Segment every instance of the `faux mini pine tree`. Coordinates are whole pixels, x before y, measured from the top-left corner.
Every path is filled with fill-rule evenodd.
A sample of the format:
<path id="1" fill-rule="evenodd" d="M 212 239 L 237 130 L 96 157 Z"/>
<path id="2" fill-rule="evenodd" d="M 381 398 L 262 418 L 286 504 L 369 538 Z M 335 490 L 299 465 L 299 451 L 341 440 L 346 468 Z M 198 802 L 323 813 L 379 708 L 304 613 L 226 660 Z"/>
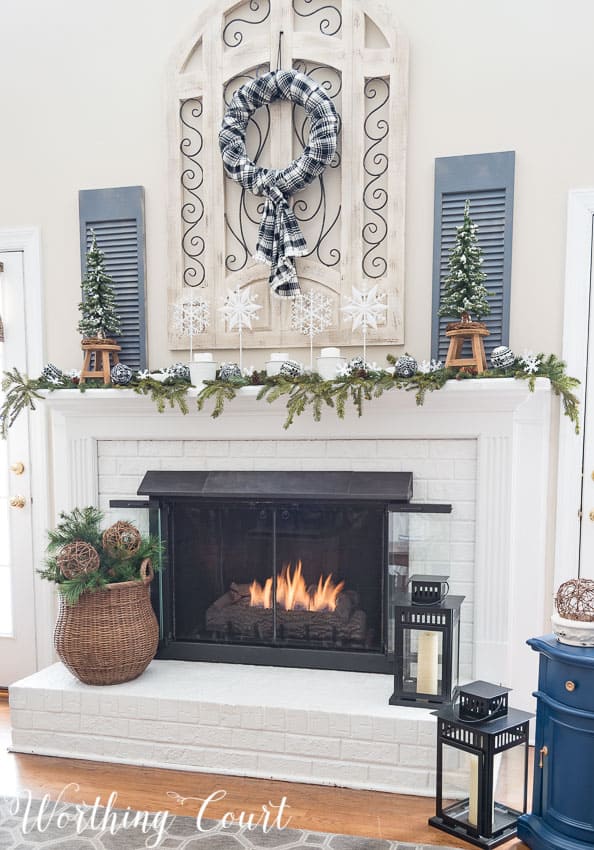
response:
<path id="1" fill-rule="evenodd" d="M 487 276 L 481 269 L 483 261 L 482 252 L 477 239 L 477 226 L 470 217 L 470 200 L 465 202 L 463 224 L 457 227 L 457 236 L 449 258 L 449 273 L 444 282 L 445 287 L 438 316 L 447 317 L 459 316 L 463 322 L 470 322 L 473 316 L 478 319 L 490 313 L 490 307 L 487 299 L 489 294 L 484 285 Z"/>
<path id="2" fill-rule="evenodd" d="M 115 308 L 115 299 L 111 279 L 106 273 L 104 267 L 104 254 L 98 247 L 95 234 L 93 232 L 91 246 L 86 256 L 87 272 L 82 282 L 83 299 L 78 306 L 82 316 L 78 325 L 78 330 L 84 338 L 96 338 L 102 339 L 120 333 L 120 321 Z"/>

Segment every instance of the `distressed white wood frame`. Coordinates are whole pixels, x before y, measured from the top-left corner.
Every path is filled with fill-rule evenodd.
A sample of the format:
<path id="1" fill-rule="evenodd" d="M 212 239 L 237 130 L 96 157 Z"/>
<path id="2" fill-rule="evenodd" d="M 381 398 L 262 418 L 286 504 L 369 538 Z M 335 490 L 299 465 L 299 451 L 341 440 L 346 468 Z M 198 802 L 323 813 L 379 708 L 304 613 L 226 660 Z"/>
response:
<path id="1" fill-rule="evenodd" d="M 21 228 L 0 228 L 0 252 L 23 252 L 26 328 L 27 368 L 31 375 L 40 374 L 44 360 L 44 304 L 42 278 L 40 230 L 36 227 Z M 32 547 L 35 564 L 41 564 L 45 556 L 46 532 L 51 520 L 50 484 L 48 460 L 49 451 L 45 409 L 40 409 L 29 423 L 29 434 L 31 473 Z M 55 598 L 53 589 L 49 583 L 43 582 L 36 575 L 34 589 L 34 596 L 36 633 L 37 665 L 41 668 L 54 660 L 53 646 L 51 638 L 55 620 Z"/>
<path id="2" fill-rule="evenodd" d="M 576 437 L 573 428 L 561 410 L 559 444 L 554 588 L 564 581 L 576 577 L 580 558 L 580 515 L 584 450 L 584 427 L 586 375 L 594 375 L 594 349 L 589 344 L 589 335 L 594 213 L 594 189 L 571 190 L 568 197 L 564 313 L 562 357 L 566 363 L 568 373 L 581 381 L 576 391 L 580 404 L 579 412 L 580 436 Z"/>
<path id="3" fill-rule="evenodd" d="M 380 278 L 367 278 L 369 287 L 376 282 L 387 297 L 387 322 L 367 334 L 369 344 L 399 344 L 404 342 L 404 237 L 408 78 L 408 43 L 395 26 L 393 14 L 385 0 L 337 0 L 343 19 L 339 38 L 294 28 L 293 0 L 273 0 L 267 24 L 252 28 L 238 48 L 225 48 L 222 37 L 226 21 L 244 4 L 217 1 L 197 19 L 188 38 L 176 49 L 170 69 L 168 149 L 170 194 L 169 225 L 170 266 L 169 305 L 186 294 L 204 297 L 210 305 L 211 328 L 193 338 L 193 348 L 236 348 L 238 334 L 228 332 L 219 308 L 228 289 L 253 285 L 264 308 L 252 331 L 245 331 L 245 348 L 302 347 L 308 341 L 290 326 L 290 304 L 269 294 L 267 266 L 250 259 L 242 270 L 233 273 L 226 270 L 225 179 L 218 144 L 218 134 L 224 112 L 223 91 L 225 83 L 248 70 L 267 63 L 276 68 L 280 31 L 282 36 L 283 68 L 298 60 L 331 66 L 342 74 L 342 128 L 341 215 L 336 230 L 341 262 L 331 269 L 312 257 L 297 260 L 297 270 L 304 289 L 320 288 L 332 298 L 334 315 L 333 327 L 316 337 L 316 345 L 347 345 L 353 342 L 351 324 L 339 311 L 353 285 L 360 287 L 363 281 L 362 263 L 365 247 L 362 233 L 366 220 L 363 202 L 366 104 L 364 90 L 366 81 L 379 77 L 389 82 L 390 95 L 385 114 L 390 126 L 385 146 L 390 165 L 385 175 L 387 232 L 385 244 L 386 273 Z M 203 145 L 200 160 L 205 178 L 201 192 L 206 212 L 203 221 L 205 286 L 189 287 L 183 284 L 182 224 L 180 214 L 183 201 L 180 110 L 181 103 L 189 98 L 201 99 Z M 294 157 L 290 112 L 272 108 L 270 146 L 271 164 L 282 166 Z M 366 27 L 378 28 L 387 46 L 380 48 L 366 46 Z M 169 341 L 171 348 L 189 348 L 189 339 L 177 336 L 170 320 Z"/>

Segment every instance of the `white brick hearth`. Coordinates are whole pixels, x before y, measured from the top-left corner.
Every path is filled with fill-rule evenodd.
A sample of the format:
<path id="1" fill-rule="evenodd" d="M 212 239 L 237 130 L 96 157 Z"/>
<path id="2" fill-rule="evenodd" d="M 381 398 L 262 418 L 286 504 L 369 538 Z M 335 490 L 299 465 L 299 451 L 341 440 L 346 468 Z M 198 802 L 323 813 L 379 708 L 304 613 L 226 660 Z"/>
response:
<path id="1" fill-rule="evenodd" d="M 283 429 L 284 404 L 259 402 L 248 393 L 231 404 L 219 420 L 192 409 L 186 417 L 171 409 L 159 414 L 151 401 L 126 390 L 57 391 L 48 395 L 53 483 L 53 512 L 94 503 L 108 511 L 110 499 L 133 498 L 146 470 L 402 470 L 414 473 L 414 501 L 450 502 L 454 508 L 444 524 L 432 526 L 419 517 L 411 545 L 411 567 L 450 573 L 452 592 L 467 596 L 462 609 L 462 677 L 481 678 L 511 686 L 513 705 L 530 710 L 537 678 L 536 663 L 524 640 L 543 631 L 549 606 L 544 594 L 551 385 L 538 378 L 533 394 L 522 380 L 450 381 L 442 391 L 427 394 L 424 406 L 417 407 L 413 393 L 394 391 L 368 404 L 361 419 L 349 410 L 343 422 L 328 410 L 317 424 L 305 412 L 288 432 Z M 391 677 L 364 674 L 156 661 L 139 681 L 111 688 L 89 688 L 78 683 L 57 664 L 11 688 L 16 750 L 343 785 L 424 794 L 433 792 L 434 719 L 427 710 L 390 707 Z"/>
<path id="2" fill-rule="evenodd" d="M 17 683 L 10 691 L 14 751 L 225 774 L 242 775 L 425 795 L 433 794 L 435 747 L 435 720 L 428 711 L 388 706 L 393 680 L 383 675 L 155 660 L 144 675 L 131 683 L 107 687 L 90 687 L 77 682 L 60 663 Z"/>

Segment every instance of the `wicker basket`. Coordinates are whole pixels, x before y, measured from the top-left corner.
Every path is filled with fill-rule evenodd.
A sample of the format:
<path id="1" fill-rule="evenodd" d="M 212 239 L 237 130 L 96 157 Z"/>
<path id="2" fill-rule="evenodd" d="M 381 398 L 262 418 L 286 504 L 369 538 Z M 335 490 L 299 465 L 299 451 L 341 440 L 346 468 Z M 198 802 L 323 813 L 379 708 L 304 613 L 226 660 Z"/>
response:
<path id="1" fill-rule="evenodd" d="M 67 668 L 83 683 L 95 685 L 112 685 L 132 680 L 141 675 L 154 657 L 158 644 L 158 625 L 150 600 L 149 586 L 154 574 L 150 560 L 146 559 L 140 567 L 141 580 L 109 584 L 97 591 L 83 593 L 78 602 L 70 607 L 60 595 L 60 608 L 54 634 L 55 647 L 58 655 Z"/>

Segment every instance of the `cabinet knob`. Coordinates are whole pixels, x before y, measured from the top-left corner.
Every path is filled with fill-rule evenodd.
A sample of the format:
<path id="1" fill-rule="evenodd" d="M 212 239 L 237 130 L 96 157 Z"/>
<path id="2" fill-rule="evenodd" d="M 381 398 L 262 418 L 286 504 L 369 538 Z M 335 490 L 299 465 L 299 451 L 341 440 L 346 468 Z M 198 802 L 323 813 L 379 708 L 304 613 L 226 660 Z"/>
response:
<path id="1" fill-rule="evenodd" d="M 565 682 L 565 689 L 570 693 L 575 691 L 576 687 L 576 686 L 575 682 L 569 680 Z"/>

